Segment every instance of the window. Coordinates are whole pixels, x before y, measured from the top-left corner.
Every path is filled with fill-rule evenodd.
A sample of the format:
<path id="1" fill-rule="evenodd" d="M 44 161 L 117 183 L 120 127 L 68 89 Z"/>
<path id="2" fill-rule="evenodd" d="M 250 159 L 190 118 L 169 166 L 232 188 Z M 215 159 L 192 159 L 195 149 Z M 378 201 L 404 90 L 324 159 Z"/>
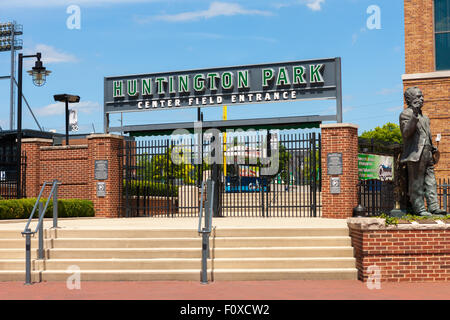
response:
<path id="1" fill-rule="evenodd" d="M 436 63 L 436 70 L 450 70 L 450 0 L 435 0 L 434 4 L 435 18 L 435 41 Z"/>

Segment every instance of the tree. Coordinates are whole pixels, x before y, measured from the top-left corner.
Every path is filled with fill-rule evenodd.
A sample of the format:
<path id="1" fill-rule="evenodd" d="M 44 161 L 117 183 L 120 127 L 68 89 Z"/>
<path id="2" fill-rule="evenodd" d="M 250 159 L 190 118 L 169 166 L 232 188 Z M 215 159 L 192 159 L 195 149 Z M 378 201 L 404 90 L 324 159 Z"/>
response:
<path id="1" fill-rule="evenodd" d="M 369 139 L 367 140 L 373 139 L 377 141 L 394 144 L 393 143 L 402 144 L 402 137 L 399 125 L 389 122 L 381 127 L 377 127 L 371 130 L 363 132 L 360 137 L 364 139 Z"/>

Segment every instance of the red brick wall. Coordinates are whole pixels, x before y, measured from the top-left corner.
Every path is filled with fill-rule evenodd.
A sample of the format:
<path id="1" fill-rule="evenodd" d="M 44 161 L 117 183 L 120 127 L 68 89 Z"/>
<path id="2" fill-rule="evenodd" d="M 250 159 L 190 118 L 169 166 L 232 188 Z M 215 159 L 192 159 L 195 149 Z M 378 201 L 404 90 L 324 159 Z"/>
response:
<path id="1" fill-rule="evenodd" d="M 55 179 L 59 180 L 62 184 L 58 188 L 58 194 L 59 198 L 64 198 L 68 199 L 72 198 L 81 199 L 88 199 L 88 178 L 86 174 L 89 170 L 88 165 L 88 145 L 72 146 L 64 147 L 52 147 L 40 147 L 40 186 L 42 186 L 45 181 L 51 181 Z"/>
<path id="2" fill-rule="evenodd" d="M 88 135 L 89 154 L 88 165 L 89 167 L 88 176 L 90 183 L 88 191 L 94 203 L 94 208 L 98 217 L 117 217 L 121 215 L 122 199 L 122 183 L 123 165 L 119 153 L 120 149 L 123 145 L 123 137 L 107 134 Z M 94 174 L 95 160 L 108 160 L 108 180 L 94 180 Z M 106 197 L 97 197 L 96 190 L 97 182 L 106 182 Z"/>
<path id="3" fill-rule="evenodd" d="M 22 149 L 25 153 L 26 151 L 27 159 L 26 176 L 25 197 L 35 197 L 39 194 L 40 188 L 40 180 L 41 182 L 40 173 L 40 146 L 52 146 L 52 140 L 48 139 L 39 139 L 29 138 L 22 140 Z"/>
<path id="4" fill-rule="evenodd" d="M 344 218 L 351 217 L 353 213 L 353 208 L 357 206 L 358 202 L 357 192 L 358 174 L 358 164 L 357 160 L 358 148 L 358 131 L 357 126 L 350 124 L 327 124 L 321 125 L 322 135 L 322 149 L 321 153 L 322 157 L 321 161 L 322 169 L 322 217 L 327 218 Z M 333 177 L 327 173 L 327 153 L 342 153 L 343 163 L 343 174 L 339 176 L 341 180 L 341 194 L 330 194 L 330 178 Z"/>
<path id="5" fill-rule="evenodd" d="M 434 45 L 434 9 L 433 0 L 404 0 L 404 12 L 405 34 L 405 71 L 407 74 L 416 73 L 423 73 L 435 71 Z"/>
<path id="6" fill-rule="evenodd" d="M 381 268 L 381 282 L 403 282 L 446 281 L 450 281 L 450 231 L 449 227 L 440 229 L 394 230 L 364 230 L 360 228 L 350 227 L 350 235 L 352 239 L 352 246 L 354 247 L 359 279 L 366 282 L 372 273 L 368 272 L 368 267 L 375 265 Z"/>
<path id="7" fill-rule="evenodd" d="M 93 134 L 84 139 L 85 144 L 75 144 L 67 146 L 52 146 L 52 141 L 43 139 L 23 139 L 23 148 L 27 153 L 26 188 L 26 197 L 37 197 L 44 181 L 60 180 L 61 184 L 58 189 L 58 197 L 62 199 L 73 198 L 92 200 L 94 204 L 94 208 L 98 217 L 115 217 L 119 216 L 121 206 L 122 168 L 120 161 L 119 150 L 123 143 L 123 137 L 106 134 Z M 94 168 L 96 160 L 108 160 L 108 180 L 94 180 Z M 97 197 L 96 186 L 99 181 L 106 181 L 106 197 Z M 42 196 L 47 197 L 51 188 L 47 188 Z"/>

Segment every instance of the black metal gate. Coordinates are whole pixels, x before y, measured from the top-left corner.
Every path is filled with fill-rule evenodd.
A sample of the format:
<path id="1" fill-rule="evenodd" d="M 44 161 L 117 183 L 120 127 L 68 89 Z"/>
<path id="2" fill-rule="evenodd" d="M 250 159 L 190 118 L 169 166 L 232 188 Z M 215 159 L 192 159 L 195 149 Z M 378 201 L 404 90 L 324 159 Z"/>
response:
<path id="1" fill-rule="evenodd" d="M 219 184 L 215 215 L 227 217 L 321 217 L 321 149 L 320 134 L 306 133 L 280 134 L 276 133 L 256 134 L 226 136 L 222 133 L 217 144 L 206 135 L 201 139 L 194 135 L 181 137 L 151 137 L 144 141 L 126 141 L 122 152 L 124 168 L 123 195 L 123 215 L 129 217 L 135 216 L 178 217 L 198 216 L 202 181 L 211 178 Z"/>
<path id="2" fill-rule="evenodd" d="M 18 199 L 18 193 L 19 191 L 22 198 L 26 196 L 25 188 L 26 184 L 26 153 L 22 151 L 21 164 L 21 176 L 20 191 L 17 186 L 18 178 L 18 172 L 19 174 L 16 147 L 15 149 L 16 144 L 0 144 L 0 199 Z"/>

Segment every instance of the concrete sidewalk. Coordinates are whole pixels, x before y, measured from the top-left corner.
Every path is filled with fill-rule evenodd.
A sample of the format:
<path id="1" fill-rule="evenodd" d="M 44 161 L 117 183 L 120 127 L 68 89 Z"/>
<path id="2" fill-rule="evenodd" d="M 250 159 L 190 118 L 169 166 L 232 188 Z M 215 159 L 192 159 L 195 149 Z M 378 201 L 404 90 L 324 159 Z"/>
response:
<path id="1" fill-rule="evenodd" d="M 74 229 L 100 229 L 104 228 L 113 229 L 150 229 L 154 228 L 169 229 L 187 229 L 196 230 L 198 226 L 198 217 L 174 218 L 155 218 L 141 217 L 139 218 L 64 218 L 58 220 L 58 227 Z M 213 218 L 212 225 L 221 228 L 241 228 L 257 227 L 268 228 L 272 227 L 279 228 L 299 227 L 312 228 L 326 228 L 347 227 L 346 219 L 305 218 L 250 218 L 238 217 L 234 218 L 226 217 L 224 218 Z M 2 220 L 0 223 L 0 231 L 5 230 L 19 230 L 23 231 L 27 220 Z M 52 227 L 52 219 L 45 219 L 43 227 L 48 228 Z M 32 221 L 31 227 L 36 226 L 36 221 Z"/>
<path id="2" fill-rule="evenodd" d="M 8 282 L 0 283 L 0 300 L 13 300 L 17 299 L 32 300 L 148 300 L 414 300 L 450 300 L 450 283 L 381 283 L 381 289 L 370 289 L 363 283 L 357 280 L 313 281 L 304 281 L 223 281 L 213 282 L 207 285 L 203 285 L 198 282 L 180 282 L 176 281 L 152 282 L 81 282 L 81 289 L 68 290 L 65 282 L 44 282 L 26 286 L 21 282 Z"/>

